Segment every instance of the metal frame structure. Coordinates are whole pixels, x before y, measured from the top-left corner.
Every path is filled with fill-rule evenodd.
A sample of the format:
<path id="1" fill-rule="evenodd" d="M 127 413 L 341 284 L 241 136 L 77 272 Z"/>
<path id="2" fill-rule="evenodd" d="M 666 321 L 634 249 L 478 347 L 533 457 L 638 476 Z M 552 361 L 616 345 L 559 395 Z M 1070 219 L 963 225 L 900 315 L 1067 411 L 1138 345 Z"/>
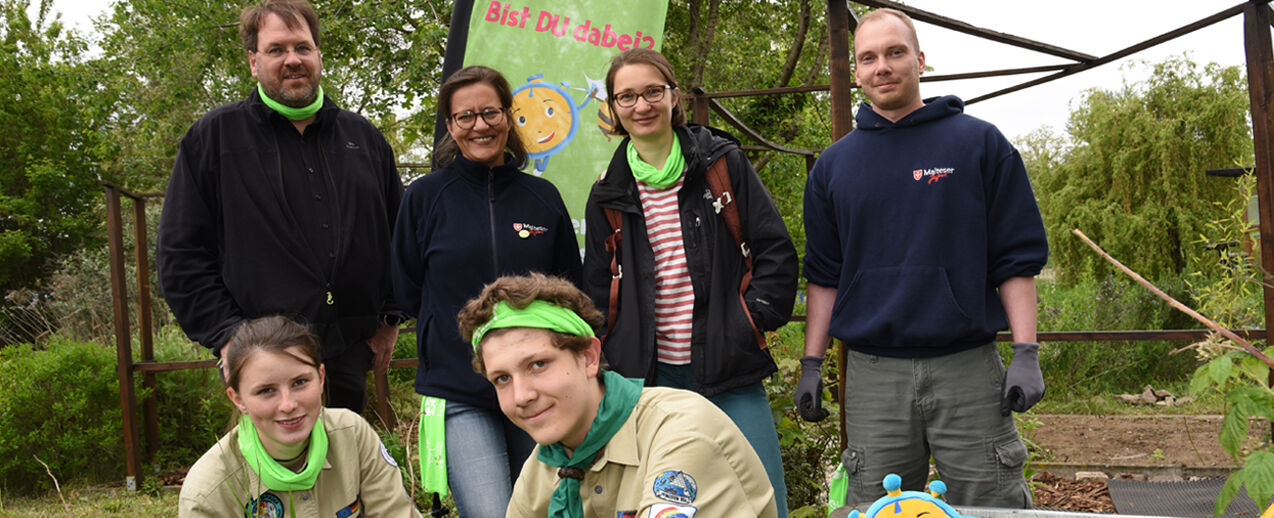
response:
<path id="1" fill-rule="evenodd" d="M 1244 36 L 1251 108 L 1260 217 L 1261 250 L 1274 250 L 1274 134 L 1274 51 L 1271 47 L 1271 0 L 1248 0 L 1189 24 L 1104 56 L 1098 57 L 1012 35 L 977 27 L 948 17 L 885 0 L 853 0 L 862 6 L 895 8 L 920 21 L 997 42 L 1067 59 L 1075 63 L 958 74 L 923 76 L 920 81 L 929 82 L 1050 72 L 1055 73 L 965 100 L 968 105 L 1035 86 L 1101 66 L 1241 14 L 1244 18 Z M 148 459 L 158 447 L 158 433 L 154 373 L 216 366 L 215 360 L 156 362 L 153 356 L 153 331 L 149 312 L 150 294 L 145 215 L 145 200 L 163 195 L 132 193 L 112 183 L 102 182 L 105 187 L 117 358 L 128 489 L 138 489 L 142 459 L 139 444 L 134 373 L 141 372 L 143 386 L 152 392 L 142 406 Z M 858 86 L 852 80 L 849 40 L 857 22 L 846 0 L 827 0 L 830 53 L 830 84 L 723 92 L 692 91 L 693 121 L 706 124 L 712 111 L 760 145 L 751 148 L 804 155 L 808 170 L 819 150 L 790 148 L 768 141 L 728 111 L 717 99 L 742 96 L 777 95 L 816 91 L 830 91 L 833 140 L 852 130 L 852 90 Z M 1087 341 L 1201 340 L 1209 334 L 1206 330 L 1147 330 L 1131 331 L 1038 332 L 1038 339 L 1052 342 Z M 133 201 L 134 253 L 137 269 L 138 323 L 141 361 L 133 361 L 126 282 L 121 196 Z M 387 399 L 388 380 L 385 372 L 375 373 L 376 407 L 388 426 L 393 426 Z M 1274 319 L 1274 288 L 1267 284 L 1264 290 L 1266 329 Z M 392 359 L 390 368 L 416 367 L 417 358 Z M 1261 267 L 1274 273 L 1274 253 L 1261 254 Z M 1249 338 L 1264 339 L 1266 330 L 1238 331 Z M 844 373 L 844 351 L 840 347 L 839 364 Z M 998 341 L 1011 341 L 1007 333 L 1000 334 Z"/>

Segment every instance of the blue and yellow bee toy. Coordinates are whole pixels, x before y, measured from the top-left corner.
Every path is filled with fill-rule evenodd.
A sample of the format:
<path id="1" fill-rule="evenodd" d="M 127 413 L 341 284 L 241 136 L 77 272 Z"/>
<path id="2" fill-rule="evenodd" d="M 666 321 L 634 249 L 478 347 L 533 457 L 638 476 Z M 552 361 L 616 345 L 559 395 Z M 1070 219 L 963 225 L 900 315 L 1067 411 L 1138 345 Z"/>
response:
<path id="1" fill-rule="evenodd" d="M 864 514 L 854 509 L 847 517 L 852 518 L 917 518 L 922 516 L 926 518 L 972 518 L 963 516 L 948 504 L 938 498 L 945 493 L 947 489 L 944 483 L 938 480 L 932 481 L 929 485 L 929 492 L 911 491 L 901 491 L 901 477 L 895 474 L 889 474 L 884 479 L 882 484 L 888 493 L 874 502 Z"/>

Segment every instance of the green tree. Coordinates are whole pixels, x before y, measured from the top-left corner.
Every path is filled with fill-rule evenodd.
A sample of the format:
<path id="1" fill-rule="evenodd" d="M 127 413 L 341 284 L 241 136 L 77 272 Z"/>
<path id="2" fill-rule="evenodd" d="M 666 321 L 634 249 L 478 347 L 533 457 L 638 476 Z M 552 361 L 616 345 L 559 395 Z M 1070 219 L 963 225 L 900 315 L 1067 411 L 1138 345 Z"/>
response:
<path id="1" fill-rule="evenodd" d="M 1181 276 L 1201 254 L 1214 254 L 1197 241 L 1207 223 L 1225 217 L 1221 204 L 1234 195 L 1231 181 L 1205 176 L 1205 169 L 1251 163 L 1252 143 L 1247 117 L 1248 100 L 1244 78 L 1237 67 L 1198 66 L 1184 57 L 1174 57 L 1154 65 L 1150 79 L 1115 91 L 1089 90 L 1068 123 L 1069 147 L 1038 133 L 1027 138 L 1023 146 L 1053 249 L 1051 261 L 1065 284 L 1087 276 L 1102 279 L 1111 273 L 1108 266 L 1079 240 L 1070 238 L 1070 229 L 1079 228 L 1122 262 L 1150 279 Z"/>
<path id="2" fill-rule="evenodd" d="M 51 1 L 45 0 L 38 5 L 34 19 L 28 16 L 29 0 L 5 0 L 0 3 L 0 171 L 0 294 L 15 288 L 35 286 L 51 272 L 56 257 L 99 241 L 94 234 L 100 216 L 96 210 L 98 169 L 97 158 L 101 156 L 99 131 L 106 119 L 98 93 L 102 86 L 92 68 L 81 60 L 87 46 L 78 35 L 65 29 L 58 16 L 51 15 Z"/>
<path id="3" fill-rule="evenodd" d="M 104 69 L 112 73 L 111 92 L 120 102 L 109 127 L 111 148 L 104 166 L 109 176 L 136 189 L 160 189 L 166 184 L 180 138 L 194 121 L 215 106 L 244 98 L 254 85 L 238 33 L 238 16 L 244 2 L 223 0 L 121 0 L 97 25 L 103 33 Z M 451 5 L 443 0 L 412 2 L 356 2 L 320 0 L 313 2 L 323 29 L 320 45 L 324 59 L 323 89 L 343 107 L 366 116 L 379 126 L 401 156 L 432 142 L 433 96 L 438 86 Z"/>

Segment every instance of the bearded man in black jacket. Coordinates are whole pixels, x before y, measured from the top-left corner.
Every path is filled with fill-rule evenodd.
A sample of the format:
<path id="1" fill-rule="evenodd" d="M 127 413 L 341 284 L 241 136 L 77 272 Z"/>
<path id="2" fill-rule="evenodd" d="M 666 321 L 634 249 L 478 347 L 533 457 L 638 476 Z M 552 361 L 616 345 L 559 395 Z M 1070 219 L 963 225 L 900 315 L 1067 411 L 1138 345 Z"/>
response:
<path id="1" fill-rule="evenodd" d="M 258 83 L 245 100 L 216 108 L 196 122 L 182 139 L 169 183 L 157 241 L 158 273 L 166 300 L 186 334 L 220 356 L 220 350 L 240 323 L 259 316 L 281 314 L 308 324 L 322 343 L 327 376 L 328 405 L 360 411 L 365 407 L 367 370 L 387 368 L 403 315 L 392 302 L 388 265 L 389 239 L 403 190 L 391 148 L 373 124 L 324 97 L 320 84 L 322 65 L 318 16 L 305 0 L 265 0 L 241 12 L 240 32 L 251 71 Z"/>

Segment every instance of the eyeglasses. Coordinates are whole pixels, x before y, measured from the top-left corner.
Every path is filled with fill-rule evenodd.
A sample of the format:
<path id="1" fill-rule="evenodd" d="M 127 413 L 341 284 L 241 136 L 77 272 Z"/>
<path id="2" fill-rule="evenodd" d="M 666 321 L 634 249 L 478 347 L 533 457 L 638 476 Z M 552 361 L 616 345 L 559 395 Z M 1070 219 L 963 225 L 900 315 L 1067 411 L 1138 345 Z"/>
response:
<path id="1" fill-rule="evenodd" d="M 290 49 L 282 47 L 271 47 L 264 51 L 258 51 L 263 54 L 272 59 L 277 59 L 285 57 L 288 53 L 294 53 L 300 58 L 304 58 L 308 57 L 315 52 L 314 48 L 307 44 L 300 44 Z"/>
<path id="2" fill-rule="evenodd" d="M 639 97 L 643 99 L 649 104 L 653 104 L 662 100 L 665 95 L 665 91 L 676 87 L 673 86 L 665 84 L 666 85 L 651 86 L 647 87 L 639 93 L 631 91 L 625 91 L 615 94 L 614 99 L 616 105 L 625 108 L 630 108 L 635 106 Z"/>
<path id="3" fill-rule="evenodd" d="M 488 107 L 479 112 L 475 112 L 471 110 L 467 110 L 451 114 L 450 118 L 458 126 L 463 129 L 469 129 L 473 128 L 479 116 L 485 121 L 488 126 L 495 126 L 499 124 L 504 120 L 505 108 Z"/>

